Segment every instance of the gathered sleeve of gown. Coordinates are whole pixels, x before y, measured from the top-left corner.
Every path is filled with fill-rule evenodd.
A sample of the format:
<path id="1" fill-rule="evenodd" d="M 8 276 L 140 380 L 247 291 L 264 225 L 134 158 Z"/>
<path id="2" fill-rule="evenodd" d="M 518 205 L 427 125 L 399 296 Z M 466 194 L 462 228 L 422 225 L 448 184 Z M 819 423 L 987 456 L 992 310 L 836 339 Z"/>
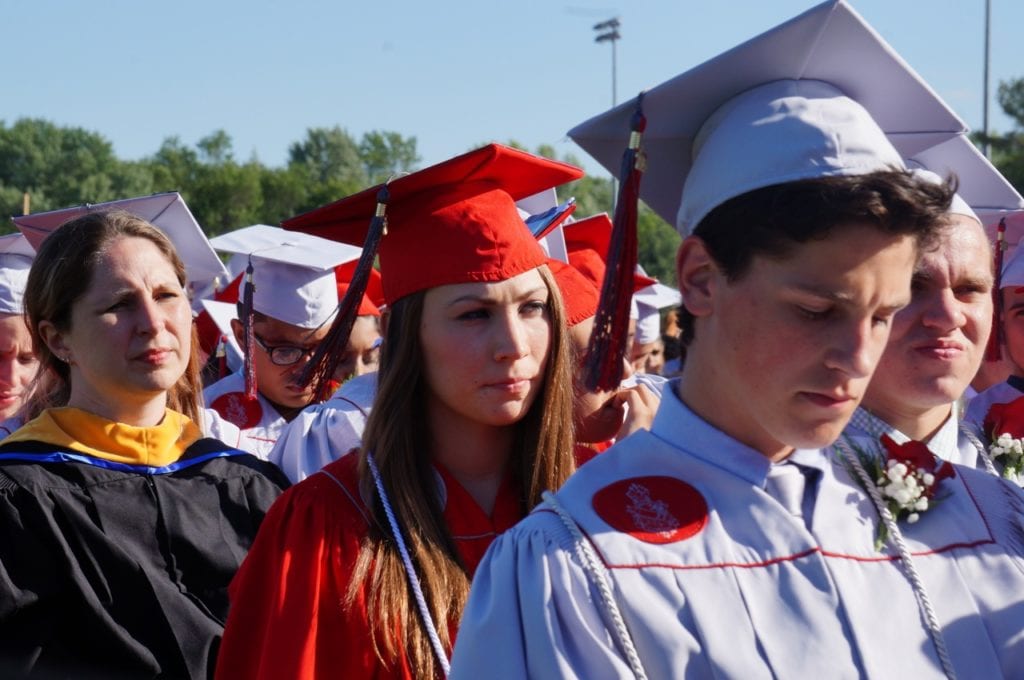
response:
<path id="1" fill-rule="evenodd" d="M 360 446 L 366 421 L 366 413 L 353 403 L 336 397 L 321 404 L 305 408 L 285 427 L 267 458 L 278 466 L 292 482 L 296 483 L 312 475 L 327 465 Z"/>

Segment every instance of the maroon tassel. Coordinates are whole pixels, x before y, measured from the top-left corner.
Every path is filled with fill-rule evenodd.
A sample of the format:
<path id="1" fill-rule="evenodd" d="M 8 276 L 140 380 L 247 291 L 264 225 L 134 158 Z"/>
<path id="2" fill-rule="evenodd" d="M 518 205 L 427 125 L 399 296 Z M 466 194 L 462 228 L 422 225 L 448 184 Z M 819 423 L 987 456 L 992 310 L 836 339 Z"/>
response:
<path id="1" fill-rule="evenodd" d="M 386 209 L 389 198 L 388 186 L 384 183 L 378 192 L 376 211 L 369 227 L 360 258 L 354 271 L 344 298 L 340 301 L 336 316 L 329 332 L 321 343 L 298 379 L 300 385 L 305 386 L 315 381 L 315 401 L 325 401 L 330 395 L 334 372 L 346 352 L 350 335 L 362 301 L 381 239 L 386 232 Z"/>
<path id="2" fill-rule="evenodd" d="M 992 293 L 993 297 L 993 317 L 991 334 L 984 355 L 985 360 L 991 362 L 999 361 L 1002 357 L 1001 348 L 1003 340 L 1002 313 L 1001 284 L 1004 254 L 1006 247 L 1005 235 L 1006 229 L 1005 217 L 1000 220 L 997 230 L 994 258 L 994 276 L 995 280 Z"/>
<path id="3" fill-rule="evenodd" d="M 228 375 L 227 352 L 227 336 L 222 334 L 216 349 L 216 354 L 218 369 L 218 379 L 222 379 Z"/>
<path id="4" fill-rule="evenodd" d="M 246 269 L 242 297 L 242 322 L 244 331 L 243 344 L 244 358 L 243 373 L 245 381 L 245 394 L 247 399 L 255 400 L 257 396 L 256 378 L 253 357 L 255 349 L 253 296 L 255 287 L 253 283 L 253 266 L 250 258 Z"/>
<path id="5" fill-rule="evenodd" d="M 624 153 L 620 173 L 620 186 L 614 213 L 613 225 L 600 299 L 584 367 L 584 384 L 591 391 L 607 391 L 617 388 L 622 379 L 623 359 L 631 348 L 627 347 L 629 314 L 633 290 L 633 279 L 638 257 L 637 217 L 640 181 L 644 168 L 645 159 L 640 149 L 640 141 L 647 122 L 642 110 L 643 92 L 636 99 L 636 109 L 632 117 L 629 145 Z"/>

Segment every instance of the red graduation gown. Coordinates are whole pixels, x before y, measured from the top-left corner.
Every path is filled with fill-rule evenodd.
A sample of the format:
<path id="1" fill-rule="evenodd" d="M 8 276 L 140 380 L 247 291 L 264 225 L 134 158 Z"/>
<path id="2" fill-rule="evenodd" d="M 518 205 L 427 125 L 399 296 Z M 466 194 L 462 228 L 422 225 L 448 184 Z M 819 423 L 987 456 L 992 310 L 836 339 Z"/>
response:
<path id="1" fill-rule="evenodd" d="M 412 672 L 403 660 L 400 667 L 385 667 L 376 657 L 371 643 L 364 588 L 351 610 L 342 605 L 360 545 L 368 530 L 367 510 L 358 492 L 355 455 L 346 455 L 287 491 L 268 513 L 254 545 L 230 587 L 231 608 L 217 666 L 217 679 L 339 678 L 413 678 Z M 443 487 L 444 518 L 471 577 L 493 539 L 524 516 L 517 493 L 507 478 L 501 487 L 490 519 L 472 498 L 443 468 L 436 467 Z M 446 622 L 453 631 L 458 621 Z"/>

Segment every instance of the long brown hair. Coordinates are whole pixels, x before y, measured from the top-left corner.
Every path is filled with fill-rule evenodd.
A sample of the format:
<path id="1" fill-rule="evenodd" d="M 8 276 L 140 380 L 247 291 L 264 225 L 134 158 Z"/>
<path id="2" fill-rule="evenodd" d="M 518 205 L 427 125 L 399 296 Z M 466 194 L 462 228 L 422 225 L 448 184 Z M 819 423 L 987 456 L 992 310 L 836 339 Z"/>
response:
<path id="1" fill-rule="evenodd" d="M 173 245 L 163 232 L 141 218 L 122 210 L 90 212 L 65 223 L 48 236 L 40 248 L 29 274 L 24 300 L 25 318 L 32 339 L 33 349 L 40 362 L 25 412 L 26 418 L 32 418 L 47 408 L 67 405 L 70 395 L 70 367 L 55 357 L 39 332 L 40 321 L 49 321 L 61 331 L 70 330 L 73 307 L 91 285 L 97 264 L 112 242 L 123 237 L 143 238 L 152 242 L 172 266 L 179 283 L 184 289 L 186 282 L 185 268 Z M 199 358 L 193 348 L 198 346 L 193 326 L 188 365 L 183 375 L 168 392 L 168 407 L 184 414 L 203 427 Z"/>
<path id="2" fill-rule="evenodd" d="M 470 580 L 444 519 L 425 442 L 431 441 L 423 406 L 427 391 L 419 332 L 425 296 L 422 291 L 396 301 L 389 313 L 378 377 L 378 390 L 363 438 L 364 451 L 372 451 L 392 507 L 417 570 L 427 603 L 444 647 L 450 651 L 453 643 L 447 623 L 459 620 L 467 599 Z M 514 426 L 516 434 L 509 465 L 520 490 L 523 515 L 540 502 L 542 491 L 558 489 L 573 470 L 572 395 L 568 337 L 565 328 L 563 304 L 558 289 L 546 265 L 538 268 L 548 290 L 551 337 L 542 390 L 526 415 Z M 367 610 L 375 653 L 385 666 L 395 665 L 403 648 L 416 677 L 433 677 L 437 669 L 431 646 L 410 593 L 406 574 L 366 463 L 365 453 L 360 453 L 359 474 L 363 497 L 374 499 L 370 505 L 374 520 L 360 551 L 347 592 L 346 606 L 355 606 L 363 580 L 368 582 Z"/>

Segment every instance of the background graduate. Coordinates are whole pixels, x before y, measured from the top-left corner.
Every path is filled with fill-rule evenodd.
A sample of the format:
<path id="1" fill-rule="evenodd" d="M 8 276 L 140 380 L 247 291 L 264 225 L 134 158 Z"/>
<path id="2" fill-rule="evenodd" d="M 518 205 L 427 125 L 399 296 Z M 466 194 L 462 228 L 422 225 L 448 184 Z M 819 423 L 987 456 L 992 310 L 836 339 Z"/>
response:
<path id="1" fill-rule="evenodd" d="M 572 471 L 572 385 L 562 304 L 543 252 L 517 212 L 514 200 L 580 177 L 579 169 L 493 144 L 389 183 L 384 232 L 379 186 L 285 222 L 286 226 L 364 246 L 365 266 L 372 262 L 372 241 L 380 237 L 380 269 L 388 309 L 377 393 L 359 454 L 344 456 L 298 484 L 275 505 L 232 587 L 232 610 L 218 668 L 218 678 L 429 678 L 445 669 L 473 572 L 490 542 L 538 503 L 542 491 L 559 487 Z M 343 304 L 338 325 L 357 308 Z M 332 339 L 342 349 L 344 336 Z"/>

